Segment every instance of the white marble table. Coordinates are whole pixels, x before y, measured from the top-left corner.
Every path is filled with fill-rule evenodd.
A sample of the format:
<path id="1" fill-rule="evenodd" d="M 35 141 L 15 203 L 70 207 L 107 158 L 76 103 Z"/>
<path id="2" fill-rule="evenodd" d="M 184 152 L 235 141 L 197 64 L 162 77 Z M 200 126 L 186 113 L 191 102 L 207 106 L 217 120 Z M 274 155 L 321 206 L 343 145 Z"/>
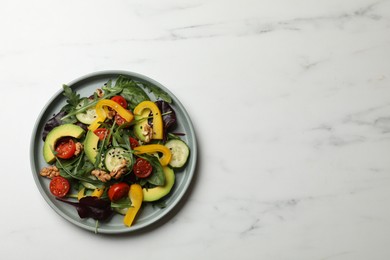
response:
<path id="1" fill-rule="evenodd" d="M 390 259 L 390 1 L 358 0 L 261 0 L 206 1 L 202 0 L 168 1 L 6 1 L 0 1 L 0 74 L 2 137 L 0 153 L 2 160 L 0 259 L 146 259 L 308 259 L 312 260 L 337 259 Z M 41 197 L 32 177 L 29 160 L 29 149 L 32 127 L 45 102 L 65 84 L 84 74 L 107 69 L 127 70 L 147 75 L 169 88 L 182 102 L 193 120 L 199 143 L 199 163 L 192 189 L 181 208 L 163 224 L 155 229 L 135 235 L 103 236 L 81 230 L 58 216 Z"/>

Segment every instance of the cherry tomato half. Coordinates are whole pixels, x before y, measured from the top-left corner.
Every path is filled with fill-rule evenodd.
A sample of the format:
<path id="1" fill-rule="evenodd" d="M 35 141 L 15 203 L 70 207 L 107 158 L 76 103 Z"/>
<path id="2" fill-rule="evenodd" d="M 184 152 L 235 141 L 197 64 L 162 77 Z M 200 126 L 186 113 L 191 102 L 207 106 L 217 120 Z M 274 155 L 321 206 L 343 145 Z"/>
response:
<path id="1" fill-rule="evenodd" d="M 110 200 L 113 201 L 117 201 L 122 198 L 128 195 L 129 190 L 129 186 L 127 183 L 121 182 L 120 183 L 116 183 L 110 186 L 110 187 L 107 194 Z"/>
<path id="2" fill-rule="evenodd" d="M 132 137 L 129 137 L 130 145 L 131 149 L 135 149 L 134 148 L 139 146 L 139 142 L 137 141 L 138 140 Z"/>
<path id="3" fill-rule="evenodd" d="M 122 107 L 127 108 L 127 102 L 125 98 L 119 95 L 112 97 L 111 100 L 121 105 Z"/>
<path id="4" fill-rule="evenodd" d="M 75 143 L 72 138 L 62 138 L 57 142 L 55 152 L 56 150 L 56 156 L 62 159 L 67 159 L 71 158 L 74 154 L 76 150 L 76 146 Z"/>
<path id="5" fill-rule="evenodd" d="M 125 119 L 118 114 L 116 114 L 114 119 L 115 119 L 116 124 L 119 126 L 125 123 L 126 121 Z"/>
<path id="6" fill-rule="evenodd" d="M 149 176 L 152 172 L 152 165 L 146 160 L 142 158 L 137 158 L 135 163 L 133 167 L 133 171 L 135 175 L 139 178 L 145 178 Z"/>
<path id="7" fill-rule="evenodd" d="M 61 176 L 55 176 L 51 181 L 49 185 L 50 192 L 55 196 L 58 197 L 63 197 L 68 193 L 70 189 L 70 185 L 69 181 L 65 178 Z"/>
<path id="8" fill-rule="evenodd" d="M 95 130 L 94 133 L 94 134 L 98 136 L 100 141 L 104 140 L 108 135 L 109 134 L 109 130 L 105 128 L 99 128 Z"/>

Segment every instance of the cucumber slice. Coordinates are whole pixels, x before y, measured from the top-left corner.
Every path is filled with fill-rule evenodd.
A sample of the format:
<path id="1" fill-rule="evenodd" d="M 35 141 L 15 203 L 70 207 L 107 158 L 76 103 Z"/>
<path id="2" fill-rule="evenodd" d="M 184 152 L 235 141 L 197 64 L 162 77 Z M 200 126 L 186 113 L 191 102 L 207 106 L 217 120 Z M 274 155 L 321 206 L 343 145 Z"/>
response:
<path id="1" fill-rule="evenodd" d="M 77 120 L 81 122 L 82 123 L 89 125 L 90 124 L 95 120 L 97 116 L 96 111 L 94 107 L 91 107 L 85 111 L 77 114 L 76 115 Z M 89 99 L 83 99 L 76 107 L 76 109 L 79 109 L 85 105 L 93 101 Z"/>
<path id="2" fill-rule="evenodd" d="M 179 168 L 185 165 L 189 155 L 189 148 L 185 142 L 181 140 L 177 139 L 173 139 L 168 141 L 165 145 L 168 149 L 169 148 L 172 154 L 172 157 L 170 162 L 169 165 L 175 168 Z"/>
<path id="3" fill-rule="evenodd" d="M 129 163 L 130 158 L 129 156 L 127 151 L 126 153 L 126 150 L 120 147 L 113 147 L 115 148 L 110 148 L 106 153 L 104 157 L 104 164 L 107 170 L 111 172 L 115 167 L 121 164 L 122 164 L 122 160 L 125 159 L 128 161 L 128 165 Z"/>

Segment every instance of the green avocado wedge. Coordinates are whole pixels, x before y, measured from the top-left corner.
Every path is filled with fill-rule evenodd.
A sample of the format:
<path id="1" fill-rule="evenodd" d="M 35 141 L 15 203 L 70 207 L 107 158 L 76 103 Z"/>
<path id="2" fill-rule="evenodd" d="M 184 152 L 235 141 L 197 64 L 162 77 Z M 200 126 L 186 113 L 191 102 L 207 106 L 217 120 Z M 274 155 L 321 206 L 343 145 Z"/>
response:
<path id="1" fill-rule="evenodd" d="M 150 110 L 148 109 L 144 109 L 141 114 L 142 115 L 135 115 L 135 119 L 136 123 L 134 126 L 134 133 L 137 138 L 142 141 L 146 141 L 146 135 L 143 134 L 146 125 L 148 125 L 148 117 L 150 113 Z"/>
<path id="2" fill-rule="evenodd" d="M 85 154 L 89 160 L 90 162 L 95 163 L 98 152 L 97 147 L 98 147 L 99 137 L 91 131 L 88 131 L 84 142 L 84 148 Z"/>
<path id="3" fill-rule="evenodd" d="M 163 167 L 163 169 L 165 176 L 165 182 L 164 186 L 157 186 L 153 188 L 148 188 L 150 189 L 143 188 L 143 201 L 148 202 L 156 201 L 162 198 L 168 194 L 171 190 L 175 182 L 175 176 L 174 172 L 171 168 L 167 167 Z"/>
<path id="4" fill-rule="evenodd" d="M 84 129 L 79 126 L 72 124 L 63 124 L 52 129 L 48 134 L 45 140 L 43 148 L 43 155 L 46 162 L 50 164 L 54 162 L 55 160 L 55 156 L 53 152 L 55 148 L 56 143 L 60 138 L 64 137 L 68 137 L 81 138 L 84 133 Z"/>

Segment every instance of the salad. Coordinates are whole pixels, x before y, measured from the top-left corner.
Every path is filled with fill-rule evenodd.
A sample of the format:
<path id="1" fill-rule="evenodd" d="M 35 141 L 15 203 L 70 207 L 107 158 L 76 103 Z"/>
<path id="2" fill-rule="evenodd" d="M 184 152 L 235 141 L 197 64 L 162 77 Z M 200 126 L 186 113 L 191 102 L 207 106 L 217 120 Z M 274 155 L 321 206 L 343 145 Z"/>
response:
<path id="1" fill-rule="evenodd" d="M 50 179 L 49 190 L 56 199 L 74 207 L 80 217 L 96 219 L 96 231 L 100 222 L 109 222 L 114 214 L 123 215 L 123 225 L 130 227 L 135 223 L 142 208 L 146 203 L 164 208 L 164 198 L 170 194 L 175 182 L 175 170 L 185 168 L 190 152 L 188 145 L 180 138 L 186 133 L 174 133 L 175 128 L 178 124 L 172 99 L 165 91 L 149 83 L 141 82 L 126 76 L 119 76 L 114 80 L 109 80 L 102 86 L 85 98 L 67 86 L 63 86 L 66 105 L 45 123 L 42 138 L 44 142 L 43 149 L 43 157 L 47 165 L 40 170 L 40 176 Z M 156 99 L 152 100 L 146 91 L 151 92 Z"/>

